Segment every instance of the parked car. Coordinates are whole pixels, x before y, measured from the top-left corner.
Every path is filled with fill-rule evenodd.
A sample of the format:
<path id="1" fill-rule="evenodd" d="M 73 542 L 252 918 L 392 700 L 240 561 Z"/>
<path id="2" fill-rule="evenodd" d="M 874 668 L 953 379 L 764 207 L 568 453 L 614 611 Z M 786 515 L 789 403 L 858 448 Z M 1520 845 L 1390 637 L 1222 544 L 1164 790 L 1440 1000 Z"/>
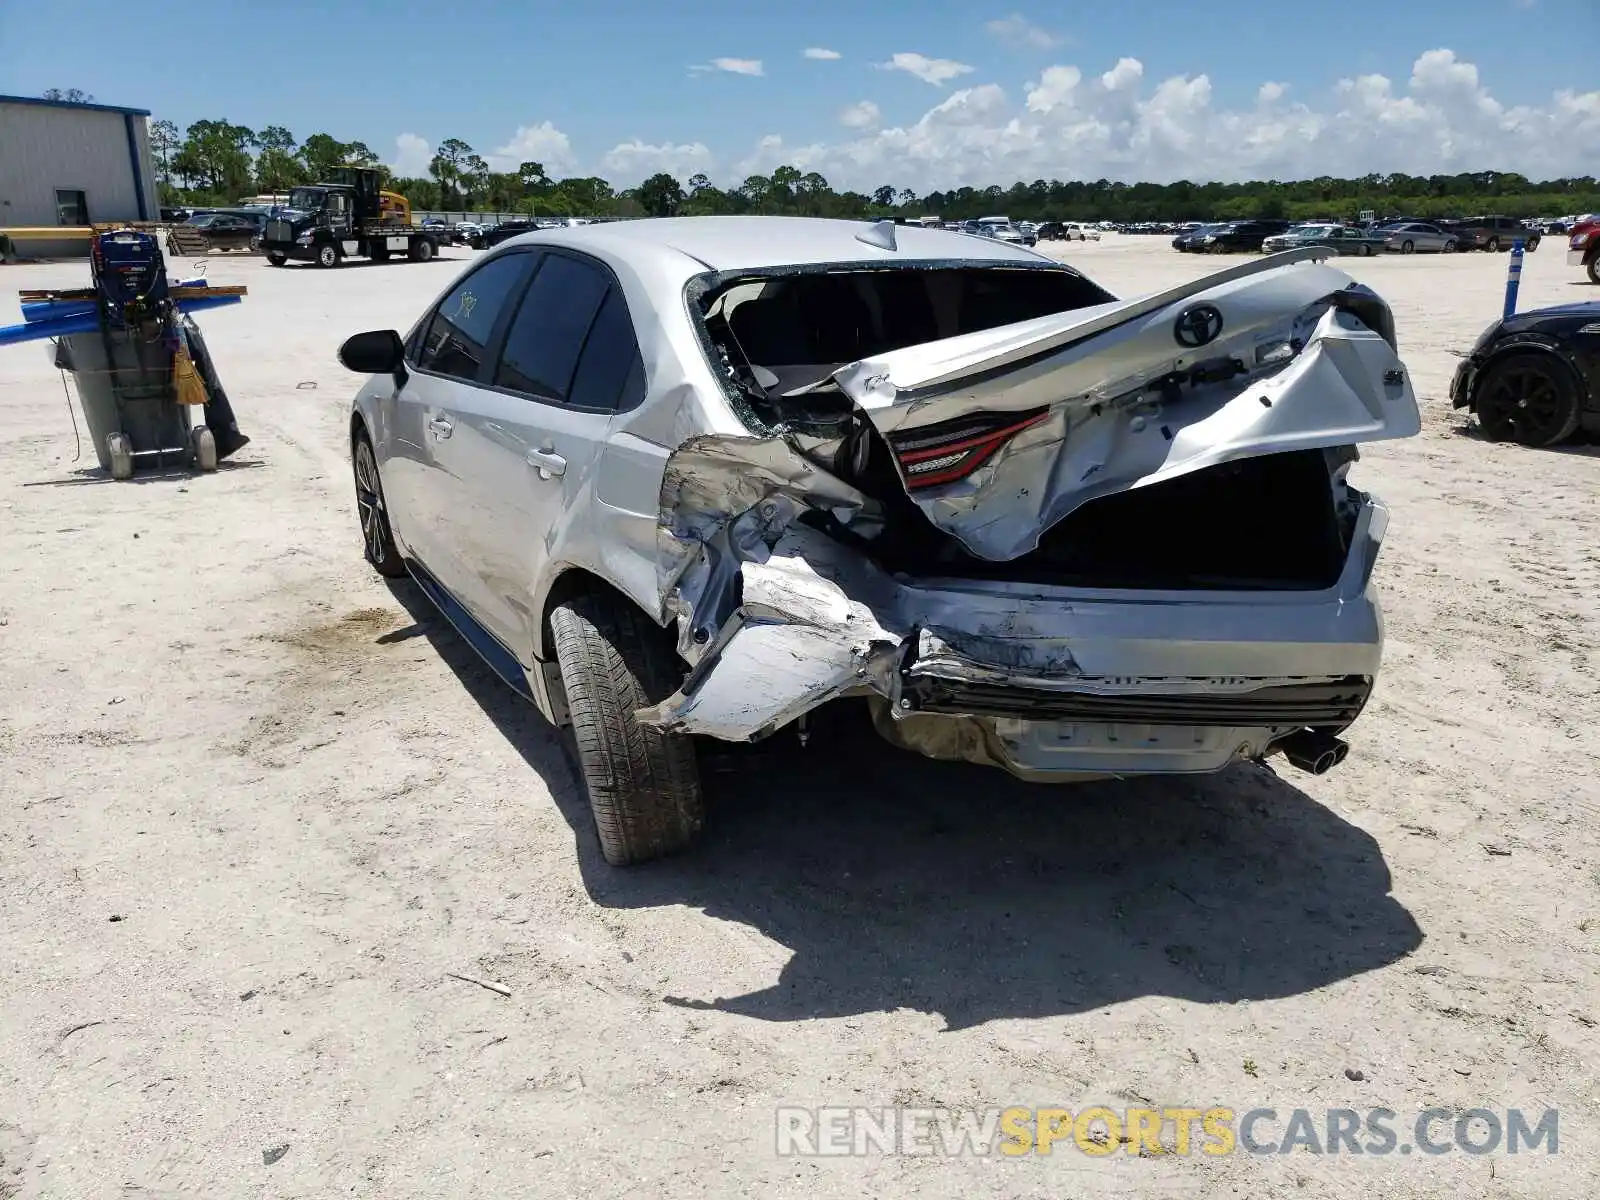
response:
<path id="1" fill-rule="evenodd" d="M 1290 228 L 1289 222 L 1278 220 L 1254 220 L 1229 222 L 1212 227 L 1201 236 L 1191 241 L 1189 248 L 1194 251 L 1205 253 L 1219 253 L 1260 251 L 1266 238 L 1285 232 Z"/>
<path id="2" fill-rule="evenodd" d="M 1337 765 L 1380 666 L 1383 627 L 1370 581 L 1385 510 L 1345 479 L 1355 443 L 1417 434 L 1421 420 L 1384 301 L 1327 263 L 1254 264 L 1124 302 L 1081 274 L 1014 245 L 921 228 L 806 218 L 695 216 L 536 232 L 485 252 L 403 335 L 390 329 L 353 335 L 339 351 L 344 366 L 370 376 L 351 408 L 351 454 L 366 560 L 385 576 L 410 575 L 503 679 L 567 731 L 607 862 L 634 863 L 685 848 L 704 822 L 694 737 L 748 742 L 790 727 L 838 699 L 863 703 L 886 739 L 931 757 L 978 761 L 1035 781 L 1211 770 L 1276 753 L 1316 774 Z M 1144 425 L 1127 414 L 1159 393 L 1161 418 Z M 1197 351 L 1173 376 L 1173 343 Z"/>
<path id="3" fill-rule="evenodd" d="M 1099 241 L 1101 236 L 1098 228 L 1074 222 L 1068 222 L 1063 225 L 1063 240 L 1076 240 L 1081 241 L 1094 240 Z"/>
<path id="4" fill-rule="evenodd" d="M 1541 235 L 1538 230 L 1531 228 L 1520 221 L 1505 216 L 1482 216 L 1456 220 L 1438 222 L 1440 226 L 1458 238 L 1458 249 L 1465 250 L 1479 249 L 1490 251 L 1511 250 L 1514 240 L 1523 239 L 1526 251 L 1537 250 Z"/>
<path id="5" fill-rule="evenodd" d="M 259 247 L 264 222 L 242 214 L 219 212 L 207 212 L 196 216 L 183 223 L 182 229 L 204 241 L 206 250 L 229 250 L 252 249 Z"/>
<path id="6" fill-rule="evenodd" d="M 1454 253 L 1461 243 L 1459 234 L 1430 223 L 1418 222 L 1405 222 L 1376 231 L 1384 237 L 1385 245 L 1388 250 L 1404 254 L 1423 252 Z"/>
<path id="7" fill-rule="evenodd" d="M 1565 441 L 1580 429 L 1590 434 L 1600 434 L 1600 302 L 1589 301 L 1531 310 L 1494 322 L 1483 333 L 1456 370 L 1451 387 L 1452 407 L 1473 411 L 1485 436 L 1493 440 L 1512 440 L 1529 447 L 1546 447 Z"/>
<path id="8" fill-rule="evenodd" d="M 538 226 L 531 220 L 511 220 L 484 229 L 473 244 L 475 248 L 489 248 L 509 239 L 534 230 Z"/>
<path id="9" fill-rule="evenodd" d="M 1064 239 L 1064 223 L 1059 221 L 1045 221 L 1038 225 L 1036 232 L 1037 237 L 1040 241 Z"/>
<path id="10" fill-rule="evenodd" d="M 1184 231 L 1178 233 L 1171 242 L 1172 247 L 1181 252 L 1193 252 L 1199 249 L 1200 242 L 1207 236 L 1214 232 L 1223 228 L 1221 224 L 1205 224 L 1191 227 Z"/>
<path id="11" fill-rule="evenodd" d="M 462 220 L 458 222 L 452 227 L 451 238 L 452 242 L 457 244 L 470 245 L 473 238 L 479 235 L 481 227 L 478 222 Z"/>
<path id="12" fill-rule="evenodd" d="M 1570 234 L 1568 238 L 1567 265 L 1583 267 L 1591 283 L 1600 284 L 1600 214 L 1586 214 L 1574 218 L 1570 225 Z"/>
<path id="13" fill-rule="evenodd" d="M 1347 225 L 1301 225 L 1261 240 L 1261 249 L 1268 254 L 1275 254 L 1281 250 L 1292 250 L 1302 246 L 1322 246 L 1338 254 L 1353 254 L 1368 256 L 1383 252 L 1384 240 L 1382 233 L 1373 233 Z"/>

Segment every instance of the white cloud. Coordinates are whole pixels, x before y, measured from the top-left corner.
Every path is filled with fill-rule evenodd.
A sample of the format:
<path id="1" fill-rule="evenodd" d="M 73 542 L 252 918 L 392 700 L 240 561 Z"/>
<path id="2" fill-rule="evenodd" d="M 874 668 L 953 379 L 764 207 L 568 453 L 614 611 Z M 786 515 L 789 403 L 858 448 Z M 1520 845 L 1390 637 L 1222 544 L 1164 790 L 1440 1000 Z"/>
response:
<path id="1" fill-rule="evenodd" d="M 785 163 L 822 174 L 836 187 L 869 190 L 889 182 L 919 191 L 1010 184 L 1016 180 L 1105 178 L 1123 181 L 1294 179 L 1399 172 L 1419 176 L 1500 169 L 1543 179 L 1593 174 L 1600 159 L 1600 87 L 1555 89 L 1538 103 L 1513 104 L 1497 100 L 1476 66 L 1441 47 L 1417 55 L 1408 76 L 1353 75 L 1314 95 L 1262 78 L 1235 107 L 1220 103 L 1205 73 L 1149 80 L 1140 61 L 1051 65 L 1009 91 L 994 83 L 956 88 L 911 123 L 884 126 L 882 113 L 867 100 L 836 111 L 838 137 L 827 141 L 791 143 L 775 130 L 742 154 L 739 147 L 711 147 L 699 141 L 625 142 L 594 160 L 576 156 L 565 134 L 548 122 L 523 128 L 489 158 L 499 170 L 530 159 L 544 162 L 551 173 L 596 172 L 625 187 L 662 169 L 682 179 L 700 170 L 729 186 Z M 423 173 L 431 148 L 422 137 L 408 132 L 395 140 L 394 166 L 403 173 Z M 915 74 L 938 61 L 903 54 L 897 68 Z M 935 70 L 939 84 L 956 76 Z"/>
<path id="2" fill-rule="evenodd" d="M 403 178 L 416 178 L 426 176 L 432 157 L 432 148 L 427 140 L 413 133 L 405 132 L 395 138 L 395 154 L 389 165 L 396 176 Z"/>
<path id="3" fill-rule="evenodd" d="M 726 57 L 713 58 L 709 63 L 692 65 L 689 69 L 692 74 L 705 73 L 715 71 L 732 73 L 749 76 L 760 76 L 764 74 L 763 60 Z"/>
<path id="4" fill-rule="evenodd" d="M 973 71 L 973 67 L 953 60 L 932 58 L 913 52 L 900 52 L 892 55 L 889 61 L 877 65 L 882 69 L 903 71 L 936 86 L 941 86 L 950 80 Z"/>
<path id="5" fill-rule="evenodd" d="M 570 170 L 577 162 L 568 136 L 547 120 L 537 125 L 520 126 L 508 142 L 484 156 L 492 170 L 504 172 L 515 172 L 523 161 L 535 161 L 543 164 L 548 174 L 553 177 Z"/>
<path id="6" fill-rule="evenodd" d="M 1540 105 L 1507 106 L 1494 98 L 1475 67 L 1444 48 L 1419 54 L 1408 78 L 1397 82 L 1376 73 L 1344 79 L 1319 97 L 1304 97 L 1269 79 L 1258 86 L 1251 102 L 1237 109 L 1217 104 L 1210 78 L 1202 74 L 1146 82 L 1143 64 L 1127 56 L 1099 74 L 1064 63 L 1045 68 L 1014 97 L 994 84 L 957 90 L 909 126 L 867 129 L 834 144 L 790 148 L 776 137 L 745 161 L 766 169 L 804 153 L 804 169 L 820 171 L 836 186 L 869 189 L 889 180 L 921 191 L 1045 178 L 1168 182 L 1363 175 L 1396 172 L 1424 175 L 1498 169 L 1544 178 L 1591 174 L 1600 158 L 1600 90 L 1556 92 Z"/>
<path id="7" fill-rule="evenodd" d="M 1020 14 L 1013 13 L 1008 16 L 986 22 L 985 28 L 989 33 L 1007 44 L 1020 48 L 1049 49 L 1062 43 L 1062 38 L 1028 20 Z"/>
<path id="8" fill-rule="evenodd" d="M 838 118 L 841 124 L 851 129 L 873 129 L 881 124 L 881 112 L 876 104 L 867 99 L 858 103 L 846 107 L 840 111 Z"/>
<path id="9" fill-rule="evenodd" d="M 715 158 L 709 148 L 702 143 L 652 145 L 635 139 L 615 146 L 601 160 L 606 179 L 618 188 L 630 187 L 654 174 L 665 172 L 681 179 L 712 170 Z"/>
<path id="10" fill-rule="evenodd" d="M 814 60 L 827 61 L 835 61 L 841 59 L 842 55 L 835 50 L 817 47 L 808 47 L 803 52 L 803 57 Z"/>

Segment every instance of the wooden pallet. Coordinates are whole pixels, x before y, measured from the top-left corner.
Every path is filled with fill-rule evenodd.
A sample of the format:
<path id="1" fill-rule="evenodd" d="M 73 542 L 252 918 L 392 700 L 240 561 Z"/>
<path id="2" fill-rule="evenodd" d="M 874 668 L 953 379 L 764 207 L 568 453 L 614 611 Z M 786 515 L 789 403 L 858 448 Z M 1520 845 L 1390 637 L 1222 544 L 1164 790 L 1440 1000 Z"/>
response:
<path id="1" fill-rule="evenodd" d="M 93 301 L 98 294 L 91 288 L 78 289 L 25 289 L 18 292 L 19 300 L 25 303 L 55 301 L 71 302 L 76 301 Z M 234 295 L 243 296 L 249 294 L 246 285 L 228 285 L 197 287 L 174 286 L 169 287 L 169 297 L 174 300 L 197 299 Z"/>

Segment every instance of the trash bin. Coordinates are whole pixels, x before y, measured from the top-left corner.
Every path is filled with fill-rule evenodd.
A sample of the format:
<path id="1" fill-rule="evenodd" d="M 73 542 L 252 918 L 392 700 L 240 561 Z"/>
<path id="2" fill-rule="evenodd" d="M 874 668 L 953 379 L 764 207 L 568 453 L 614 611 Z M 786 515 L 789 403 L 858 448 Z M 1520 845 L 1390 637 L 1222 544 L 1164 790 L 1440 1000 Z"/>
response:
<path id="1" fill-rule="evenodd" d="M 204 469 L 215 469 L 215 445 L 208 430 L 194 429 L 189 406 L 178 403 L 173 383 L 172 352 L 163 336 L 151 340 L 136 327 L 109 327 L 101 331 L 62 336 L 53 351 L 55 366 L 72 372 L 88 432 L 100 466 L 119 479 L 131 475 L 134 464 L 164 467 L 199 465 Z M 208 467 L 199 434 L 203 431 L 209 444 L 211 462 Z"/>

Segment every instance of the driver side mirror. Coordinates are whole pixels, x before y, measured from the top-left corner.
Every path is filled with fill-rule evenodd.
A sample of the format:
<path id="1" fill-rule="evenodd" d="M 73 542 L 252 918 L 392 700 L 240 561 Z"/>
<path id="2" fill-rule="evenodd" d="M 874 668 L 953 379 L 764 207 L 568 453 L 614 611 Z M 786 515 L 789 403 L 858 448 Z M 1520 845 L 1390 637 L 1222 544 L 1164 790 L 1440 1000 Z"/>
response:
<path id="1" fill-rule="evenodd" d="M 398 333 L 389 329 L 359 333 L 348 338 L 340 348 L 338 354 L 341 364 L 353 372 L 374 375 L 395 373 L 403 366 L 404 346 Z"/>

